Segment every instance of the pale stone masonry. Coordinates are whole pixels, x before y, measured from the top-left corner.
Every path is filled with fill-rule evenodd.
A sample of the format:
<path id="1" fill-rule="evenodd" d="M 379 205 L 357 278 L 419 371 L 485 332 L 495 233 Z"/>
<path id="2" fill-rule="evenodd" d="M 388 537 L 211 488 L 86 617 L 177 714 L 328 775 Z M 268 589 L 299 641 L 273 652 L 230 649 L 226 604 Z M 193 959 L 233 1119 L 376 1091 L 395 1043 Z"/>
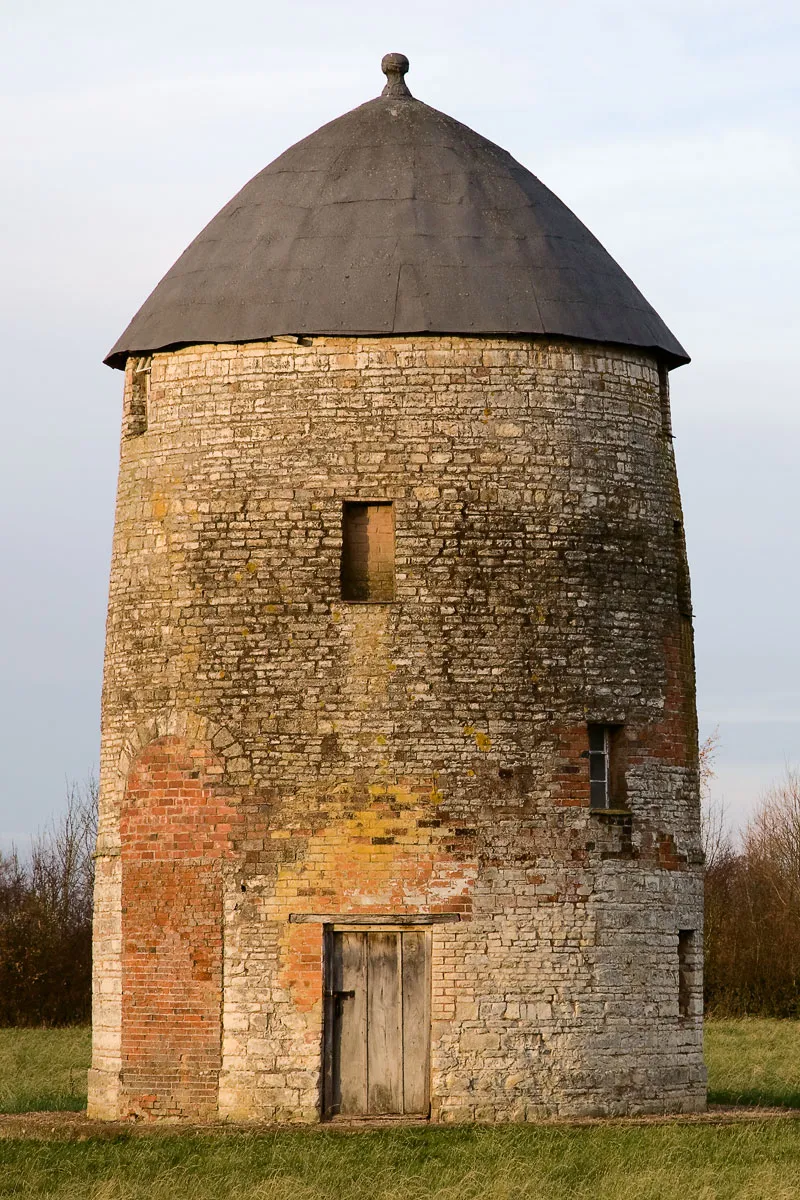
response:
<path id="1" fill-rule="evenodd" d="M 89 1112 L 95 1115 L 314 1121 L 324 1115 L 326 937 L 339 919 L 414 921 L 430 941 L 429 1105 L 433 1120 L 530 1120 L 541 1116 L 700 1109 L 706 1103 L 701 1037 L 702 882 L 691 618 L 665 373 L 653 351 L 547 336 L 449 336 L 406 334 L 199 345 L 128 357 L 109 613 L 103 710 L 102 805 L 97 871 L 94 1043 Z M 356 501 L 393 503 L 395 598 L 383 604 L 341 599 L 343 504 Z M 590 809 L 589 726 L 616 733 L 616 800 L 604 809 Z"/>

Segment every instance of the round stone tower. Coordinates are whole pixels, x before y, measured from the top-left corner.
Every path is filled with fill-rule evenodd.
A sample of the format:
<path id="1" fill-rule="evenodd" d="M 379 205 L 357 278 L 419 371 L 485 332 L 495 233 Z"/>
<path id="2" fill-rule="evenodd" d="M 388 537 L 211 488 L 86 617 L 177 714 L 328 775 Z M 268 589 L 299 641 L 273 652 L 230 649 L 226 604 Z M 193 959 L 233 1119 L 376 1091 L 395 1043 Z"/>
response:
<path id="1" fill-rule="evenodd" d="M 404 56 L 386 56 L 384 94 L 316 131 L 259 173 L 206 227 L 153 292 L 106 360 L 125 371 L 124 418 L 107 636 L 95 941 L 94 1050 L 89 1112 L 101 1116 L 308 1120 L 414 1113 L 449 1122 L 697 1109 L 706 1103 L 701 1046 L 702 889 L 691 614 L 683 532 L 670 429 L 667 372 L 688 357 L 618 265 L 570 211 L 507 152 L 409 95 Z"/>

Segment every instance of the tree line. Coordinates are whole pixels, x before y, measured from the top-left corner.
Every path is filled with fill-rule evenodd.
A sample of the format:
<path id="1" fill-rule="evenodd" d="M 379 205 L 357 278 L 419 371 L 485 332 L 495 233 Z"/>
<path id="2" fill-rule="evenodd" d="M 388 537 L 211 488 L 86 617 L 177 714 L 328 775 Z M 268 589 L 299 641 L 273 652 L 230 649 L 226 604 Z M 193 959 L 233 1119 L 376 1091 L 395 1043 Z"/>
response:
<path id="1" fill-rule="evenodd" d="M 34 839 L 29 854 L 22 856 L 14 849 L 0 854 L 0 1026 L 51 1026 L 88 1022 L 91 1012 L 91 932 L 98 789 L 93 777 L 85 785 L 69 784 L 63 814 Z"/>
<path id="2" fill-rule="evenodd" d="M 764 795 L 737 842 L 728 831 L 721 806 L 712 804 L 708 796 L 714 746 L 713 737 L 702 747 L 700 772 L 704 782 L 705 915 L 705 965 L 704 980 L 706 1013 L 715 1016 L 755 1015 L 800 1018 L 800 772 L 788 769 L 784 778 Z"/>
<path id="3" fill-rule="evenodd" d="M 707 1014 L 717 1016 L 763 1015 L 800 1018 L 800 772 L 788 770 L 785 778 L 764 796 L 737 843 L 727 829 L 722 808 L 709 800 L 716 740 L 713 736 L 701 748 L 705 869 L 705 997 Z M 91 1010 L 91 931 L 94 872 L 93 855 L 97 825 L 97 783 L 92 778 L 84 785 L 69 785 L 63 814 L 34 840 L 29 855 L 0 851 L 0 1025 L 63 1025 L 89 1021 Z"/>

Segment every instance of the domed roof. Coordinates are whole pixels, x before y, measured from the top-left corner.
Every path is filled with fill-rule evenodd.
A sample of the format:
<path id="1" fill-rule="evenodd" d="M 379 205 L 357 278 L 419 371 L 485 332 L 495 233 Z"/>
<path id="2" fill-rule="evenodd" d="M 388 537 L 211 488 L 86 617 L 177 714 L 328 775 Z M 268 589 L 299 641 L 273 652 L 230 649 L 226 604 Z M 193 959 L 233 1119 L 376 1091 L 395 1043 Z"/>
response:
<path id="1" fill-rule="evenodd" d="M 389 79 L 381 96 L 332 121 L 286 151 L 251 180 L 201 232 L 162 279 L 106 358 L 108 365 L 123 367 L 127 356 L 188 344 L 246 342 L 279 335 L 544 334 L 640 347 L 658 352 L 671 367 L 689 360 L 686 352 L 621 268 L 579 220 L 552 192 L 507 152 L 459 122 L 412 97 L 403 81 L 409 62 L 401 55 L 386 55 L 382 66 Z"/>

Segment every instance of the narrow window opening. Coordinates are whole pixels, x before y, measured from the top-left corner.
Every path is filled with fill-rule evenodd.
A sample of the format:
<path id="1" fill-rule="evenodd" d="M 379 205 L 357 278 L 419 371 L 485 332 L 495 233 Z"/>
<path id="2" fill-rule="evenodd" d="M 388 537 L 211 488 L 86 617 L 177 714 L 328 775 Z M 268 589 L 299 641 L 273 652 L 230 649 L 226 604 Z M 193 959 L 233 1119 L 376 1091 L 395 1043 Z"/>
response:
<path id="1" fill-rule="evenodd" d="M 152 361 L 151 357 L 146 357 L 135 360 L 132 372 L 129 408 L 126 432 L 128 436 L 137 436 L 147 431 L 148 425 L 148 411 L 151 367 Z"/>
<path id="2" fill-rule="evenodd" d="M 590 805 L 592 809 L 617 809 L 626 807 L 627 797 L 624 761 L 624 727 L 620 725 L 610 725 L 590 723 L 588 727 L 589 753 Z"/>
<path id="3" fill-rule="evenodd" d="M 691 1002 L 694 977 L 694 946 L 695 930 L 678 930 L 678 998 L 679 1014 L 682 1019 L 691 1016 Z"/>
<path id="4" fill-rule="evenodd" d="M 676 568 L 676 588 L 678 608 L 681 615 L 685 617 L 692 617 L 691 593 L 685 537 L 683 525 L 680 520 L 673 520 L 674 551 Z"/>
<path id="5" fill-rule="evenodd" d="M 387 602 L 393 600 L 395 591 L 394 507 L 391 502 L 348 502 L 343 505 L 342 523 L 341 594 L 344 600 L 366 602 Z"/>
<path id="6" fill-rule="evenodd" d="M 660 363 L 658 368 L 659 382 L 659 395 L 661 414 L 662 432 L 665 438 L 672 440 L 673 434 L 671 419 L 668 370 L 664 363 Z"/>

